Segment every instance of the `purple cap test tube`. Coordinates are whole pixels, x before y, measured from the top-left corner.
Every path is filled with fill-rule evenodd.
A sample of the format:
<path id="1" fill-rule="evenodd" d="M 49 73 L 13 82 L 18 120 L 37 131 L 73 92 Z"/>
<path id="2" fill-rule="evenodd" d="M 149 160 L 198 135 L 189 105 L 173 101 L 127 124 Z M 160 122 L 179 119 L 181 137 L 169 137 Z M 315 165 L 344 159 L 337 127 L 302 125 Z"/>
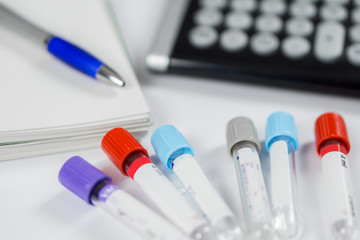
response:
<path id="1" fill-rule="evenodd" d="M 145 239 L 158 240 L 183 240 L 187 239 L 181 232 L 165 219 L 133 197 L 113 184 L 111 178 L 90 164 L 82 158 L 78 156 L 74 156 L 67 161 L 60 170 L 58 178 L 61 184 L 83 200 L 88 203 L 102 208 L 106 211 L 110 213 L 122 222 L 126 224 L 141 234 Z"/>

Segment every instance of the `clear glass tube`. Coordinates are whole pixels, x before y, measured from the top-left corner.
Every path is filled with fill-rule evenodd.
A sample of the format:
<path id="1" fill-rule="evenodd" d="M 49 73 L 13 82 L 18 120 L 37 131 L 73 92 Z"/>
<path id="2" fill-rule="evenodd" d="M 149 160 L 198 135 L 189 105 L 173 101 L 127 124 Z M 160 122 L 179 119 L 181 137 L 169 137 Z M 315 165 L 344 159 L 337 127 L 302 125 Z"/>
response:
<path id="1" fill-rule="evenodd" d="M 202 210 L 210 222 L 216 232 L 219 239 L 226 240 L 239 239 L 241 236 L 241 230 L 236 221 L 234 215 L 226 203 L 209 181 L 194 158 L 192 154 L 182 154 L 173 161 L 173 171 L 179 178 L 187 190 Z"/>
<path id="2" fill-rule="evenodd" d="M 142 235 L 145 239 L 152 240 L 184 240 L 188 239 L 183 233 L 162 217 L 139 201 L 116 186 L 106 181 L 104 181 L 97 184 L 91 194 L 91 202 L 96 206 L 101 208 Z"/>
<path id="3" fill-rule="evenodd" d="M 124 166 L 125 171 L 150 198 L 166 216 L 170 220 L 191 238 L 197 240 L 205 240 L 216 239 L 216 235 L 213 231 L 209 224 L 199 211 L 198 213 L 183 196 L 177 190 L 155 165 L 145 156 L 134 151 L 125 161 Z"/>
<path id="4" fill-rule="evenodd" d="M 356 215 L 353 191 L 351 181 L 346 148 L 344 146 L 341 142 L 332 140 L 330 141 L 324 142 L 320 149 L 321 154 L 323 175 L 326 193 L 326 199 L 328 199 L 328 211 L 331 223 L 331 229 L 336 240 L 352 240 L 360 238 L 359 231 L 359 224 Z"/>
<path id="5" fill-rule="evenodd" d="M 272 143 L 269 149 L 271 169 L 271 193 L 272 207 L 274 218 L 274 227 L 281 238 L 293 238 L 298 234 L 299 228 L 296 199 L 296 174 L 294 158 L 294 148 L 285 141 L 283 139 Z"/>
<path id="6" fill-rule="evenodd" d="M 249 239 L 264 240 L 269 240 L 276 239 L 276 234 L 273 226 L 272 217 L 269 200 L 266 189 L 258 152 L 253 144 L 249 144 L 248 146 L 244 146 L 240 148 L 235 146 L 233 149 L 233 156 L 236 166 L 238 180 L 245 218 L 247 229 Z"/>

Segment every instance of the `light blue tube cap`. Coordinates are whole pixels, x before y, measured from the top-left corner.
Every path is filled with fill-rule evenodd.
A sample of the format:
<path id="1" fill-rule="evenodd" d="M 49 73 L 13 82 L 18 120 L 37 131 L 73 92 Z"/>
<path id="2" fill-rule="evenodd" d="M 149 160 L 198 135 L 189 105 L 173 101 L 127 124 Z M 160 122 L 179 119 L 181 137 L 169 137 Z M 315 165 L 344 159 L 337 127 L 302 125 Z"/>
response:
<path id="1" fill-rule="evenodd" d="M 273 143 L 279 140 L 287 141 L 289 148 L 292 146 L 295 152 L 298 147 L 298 137 L 294 119 L 292 115 L 287 112 L 280 111 L 271 114 L 267 120 L 266 131 L 265 146 L 268 152 Z"/>
<path id="2" fill-rule="evenodd" d="M 191 146 L 184 137 L 174 126 L 170 125 L 165 125 L 158 128 L 153 134 L 151 138 L 151 142 L 154 149 L 156 153 L 161 161 L 168 169 L 172 170 L 173 162 L 177 157 L 183 154 L 190 154 L 194 156 L 193 148 Z"/>

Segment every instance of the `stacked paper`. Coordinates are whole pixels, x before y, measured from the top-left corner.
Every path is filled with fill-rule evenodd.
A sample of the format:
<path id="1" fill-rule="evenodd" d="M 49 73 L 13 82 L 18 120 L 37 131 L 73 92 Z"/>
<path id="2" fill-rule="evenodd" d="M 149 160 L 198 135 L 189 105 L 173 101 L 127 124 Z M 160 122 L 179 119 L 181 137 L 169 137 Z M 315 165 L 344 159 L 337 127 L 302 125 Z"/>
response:
<path id="1" fill-rule="evenodd" d="M 4 160 L 28 156 L 95 146 L 99 146 L 101 138 L 106 131 L 114 127 L 123 127 L 132 132 L 146 131 L 151 122 L 150 114 L 118 31 L 112 18 L 111 9 L 106 1 L 98 0 L 84 0 L 70 1 L 54 0 L 50 1 L 42 0 L 23 1 L 19 0 L 1 0 L 2 3 L 32 22 L 46 30 L 67 40 L 81 47 L 100 59 L 119 73 L 126 80 L 126 87 L 122 88 L 108 85 L 93 79 L 81 73 L 60 61 L 47 52 L 45 46 L 28 39 L 25 35 L 9 29 L 0 23 L 0 63 L 2 70 L 0 85 L 0 102 L 1 106 L 0 121 L 0 160 Z"/>

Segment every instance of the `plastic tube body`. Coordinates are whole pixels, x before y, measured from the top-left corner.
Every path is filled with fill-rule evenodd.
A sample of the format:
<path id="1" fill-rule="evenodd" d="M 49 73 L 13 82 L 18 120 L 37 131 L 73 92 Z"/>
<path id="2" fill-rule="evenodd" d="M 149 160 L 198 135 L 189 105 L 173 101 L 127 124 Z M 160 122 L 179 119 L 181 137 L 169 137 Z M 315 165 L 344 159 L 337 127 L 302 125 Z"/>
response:
<path id="1" fill-rule="evenodd" d="M 243 209 L 245 213 L 247 227 L 249 235 L 249 239 L 275 239 L 275 232 L 273 228 L 271 210 L 263 176 L 258 153 L 255 147 L 251 145 L 238 148 L 240 147 L 234 147 L 233 152 L 233 156 L 236 166 L 239 186 L 242 199 Z"/>
<path id="2" fill-rule="evenodd" d="M 296 199 L 296 186 L 294 154 L 294 148 L 285 141 L 283 139 L 272 143 L 269 149 L 271 168 L 271 196 L 274 219 L 274 226 L 280 237 L 287 238 L 295 237 L 299 230 Z"/>
<path id="3" fill-rule="evenodd" d="M 102 182 L 97 185 L 91 196 L 91 200 L 94 205 L 103 209 L 107 212 L 139 233 L 145 238 L 149 240 L 184 240 L 188 239 L 176 228 L 165 219 L 130 195 L 116 186 L 107 182 Z"/>
<path id="4" fill-rule="evenodd" d="M 323 142 L 320 152 L 326 193 L 326 199 L 328 199 L 328 211 L 331 223 L 331 228 L 334 235 L 337 240 L 351 240 L 359 238 L 358 222 L 355 216 L 356 213 L 355 208 L 354 197 L 351 182 L 346 148 L 342 143 L 334 140 Z"/>
<path id="5" fill-rule="evenodd" d="M 225 202 L 216 190 L 211 184 L 192 155 L 190 154 L 182 154 L 173 161 L 173 170 L 182 182 L 187 190 L 195 200 L 206 215 L 210 221 L 219 238 L 228 240 L 233 239 L 238 239 L 242 233 L 236 222 L 234 215 Z"/>
<path id="6" fill-rule="evenodd" d="M 196 210 L 192 208 L 188 201 L 183 197 L 162 173 L 147 157 L 137 153 L 135 153 L 130 155 L 125 161 L 125 171 L 137 184 L 154 202 L 167 217 L 189 236 L 194 239 L 213 239 L 214 236 L 206 221 Z"/>

